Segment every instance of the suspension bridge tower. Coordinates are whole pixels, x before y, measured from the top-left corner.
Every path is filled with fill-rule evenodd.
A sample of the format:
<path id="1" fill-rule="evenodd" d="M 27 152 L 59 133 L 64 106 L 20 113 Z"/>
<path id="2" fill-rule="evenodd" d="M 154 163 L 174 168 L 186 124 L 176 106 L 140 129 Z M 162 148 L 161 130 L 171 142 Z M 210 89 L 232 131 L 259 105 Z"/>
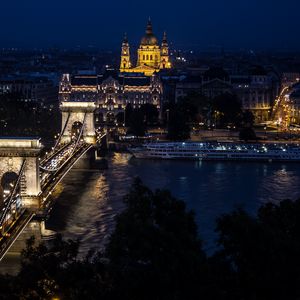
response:
<path id="1" fill-rule="evenodd" d="M 35 210 L 39 208 L 39 196 L 41 192 L 39 166 L 39 156 L 42 146 L 39 139 L 29 138 L 0 138 L 0 173 L 2 196 L 3 201 L 6 199 L 12 198 L 16 199 L 19 198 L 20 200 L 18 205 L 28 209 Z M 7 185 L 6 179 L 11 179 L 11 182 Z"/>
<path id="2" fill-rule="evenodd" d="M 90 144 L 94 144 L 96 141 L 96 136 L 94 118 L 94 112 L 96 108 L 96 104 L 93 102 L 82 102 L 68 101 L 64 101 L 60 103 L 60 108 L 62 115 L 62 122 L 61 143 L 63 144 L 71 142 L 72 138 L 72 129 L 74 125 L 79 123 L 82 127 L 82 138 L 85 143 Z"/>
<path id="3" fill-rule="evenodd" d="M 61 134 L 60 143 L 65 144 L 71 142 L 72 138 L 72 127 L 76 124 L 80 124 L 82 127 L 81 133 L 81 137 L 83 141 L 89 144 L 94 144 L 96 140 L 95 126 L 94 117 L 94 112 L 96 108 L 95 102 L 91 101 L 84 101 L 84 99 L 71 99 L 72 87 L 69 74 L 63 74 L 59 89 L 60 101 L 60 108 L 62 115 L 62 129 Z"/>

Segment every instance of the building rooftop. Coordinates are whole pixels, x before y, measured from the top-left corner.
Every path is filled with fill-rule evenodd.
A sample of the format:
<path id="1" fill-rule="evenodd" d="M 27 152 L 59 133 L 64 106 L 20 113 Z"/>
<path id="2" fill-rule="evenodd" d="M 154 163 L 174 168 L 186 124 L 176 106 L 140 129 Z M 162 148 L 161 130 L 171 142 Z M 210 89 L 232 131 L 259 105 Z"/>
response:
<path id="1" fill-rule="evenodd" d="M 87 75 L 76 75 L 71 77 L 71 84 L 74 85 L 78 86 L 82 85 L 87 86 L 96 86 L 98 84 L 98 80 L 97 76 Z"/>
<path id="2" fill-rule="evenodd" d="M 124 74 L 119 74 L 117 71 L 113 70 L 108 70 L 102 74 L 96 76 L 94 75 L 75 75 L 71 76 L 71 84 L 75 86 L 96 86 L 103 83 L 103 81 L 104 81 L 111 77 L 111 78 L 118 81 L 120 85 L 137 86 L 149 86 L 151 82 L 151 77 L 140 74 L 130 74 L 132 73 Z"/>
<path id="3" fill-rule="evenodd" d="M 251 81 L 250 77 L 234 77 L 234 76 L 229 79 L 231 79 L 231 83 L 234 84 L 250 84 L 251 82 Z"/>

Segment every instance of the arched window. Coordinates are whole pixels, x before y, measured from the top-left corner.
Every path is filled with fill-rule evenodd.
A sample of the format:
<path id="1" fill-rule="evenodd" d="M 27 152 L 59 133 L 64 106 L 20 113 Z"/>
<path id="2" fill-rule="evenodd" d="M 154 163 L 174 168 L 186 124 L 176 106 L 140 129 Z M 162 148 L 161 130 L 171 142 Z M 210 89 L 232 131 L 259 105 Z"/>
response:
<path id="1" fill-rule="evenodd" d="M 145 55 L 143 55 L 143 60 L 145 60 Z"/>
<path id="2" fill-rule="evenodd" d="M 149 55 L 146 55 L 146 59 L 149 60 Z"/>
<path id="3" fill-rule="evenodd" d="M 150 59 L 152 62 L 153 57 L 154 56 L 150 55 Z"/>

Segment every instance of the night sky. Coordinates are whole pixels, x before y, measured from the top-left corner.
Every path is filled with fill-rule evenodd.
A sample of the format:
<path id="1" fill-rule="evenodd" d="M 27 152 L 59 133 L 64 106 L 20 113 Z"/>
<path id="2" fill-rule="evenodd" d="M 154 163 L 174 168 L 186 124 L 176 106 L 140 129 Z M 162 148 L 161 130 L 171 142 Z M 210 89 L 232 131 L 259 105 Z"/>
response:
<path id="1" fill-rule="evenodd" d="M 93 45 L 102 49 L 119 49 L 124 32 L 128 33 L 129 42 L 133 45 L 137 45 L 144 32 L 148 17 L 151 16 L 155 33 L 160 40 L 164 30 L 167 31 L 169 40 L 173 42 L 173 47 L 185 49 L 206 49 L 212 46 L 222 46 L 226 49 L 259 49 L 266 50 L 275 49 L 300 50 L 300 0 L 294 0 L 208 0 L 204 1 L 188 0 L 156 0 L 148 1 L 126 0 L 84 0 L 80 1 L 60 0 L 2 0 L 1 5 L 0 32 L 0 47 L 50 47 L 55 46 L 60 48 L 80 46 L 85 47 Z"/>

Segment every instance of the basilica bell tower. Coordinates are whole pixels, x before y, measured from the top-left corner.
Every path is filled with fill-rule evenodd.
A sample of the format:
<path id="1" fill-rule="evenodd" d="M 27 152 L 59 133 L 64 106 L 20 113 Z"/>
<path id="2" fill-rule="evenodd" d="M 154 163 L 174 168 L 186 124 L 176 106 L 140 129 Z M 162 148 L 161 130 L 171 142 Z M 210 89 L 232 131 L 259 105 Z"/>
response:
<path id="1" fill-rule="evenodd" d="M 171 68 L 171 65 L 169 55 L 169 49 L 166 32 L 164 32 L 163 38 L 161 46 L 161 54 L 160 69 L 167 69 Z"/>
<path id="2" fill-rule="evenodd" d="M 127 34 L 125 34 L 124 37 L 122 45 L 121 56 L 120 68 L 120 72 L 128 72 L 131 67 L 130 54 L 130 50 L 129 43 L 127 38 Z"/>

